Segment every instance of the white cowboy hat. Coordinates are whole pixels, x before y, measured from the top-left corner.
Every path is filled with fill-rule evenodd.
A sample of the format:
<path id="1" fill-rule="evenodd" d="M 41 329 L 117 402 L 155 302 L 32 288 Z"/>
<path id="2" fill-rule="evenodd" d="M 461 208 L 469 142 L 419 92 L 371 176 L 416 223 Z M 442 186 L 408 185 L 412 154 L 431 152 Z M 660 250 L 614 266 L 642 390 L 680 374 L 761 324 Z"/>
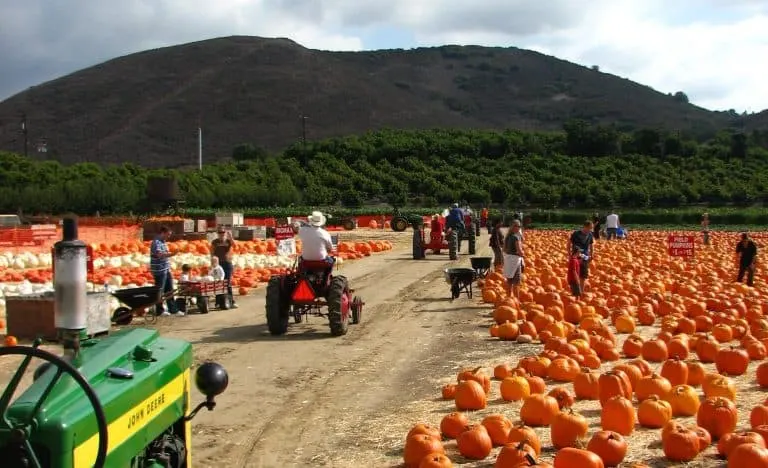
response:
<path id="1" fill-rule="evenodd" d="M 308 218 L 308 222 L 311 226 L 320 227 L 326 224 L 326 218 L 322 212 L 317 211 L 313 211 L 311 215 Z"/>

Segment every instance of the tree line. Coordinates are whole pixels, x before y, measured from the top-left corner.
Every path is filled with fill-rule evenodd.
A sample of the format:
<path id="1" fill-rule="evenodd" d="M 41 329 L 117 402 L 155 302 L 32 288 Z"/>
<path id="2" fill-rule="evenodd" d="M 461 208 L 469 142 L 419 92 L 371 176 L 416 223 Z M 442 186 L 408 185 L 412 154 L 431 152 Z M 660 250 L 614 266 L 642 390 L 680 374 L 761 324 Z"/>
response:
<path id="1" fill-rule="evenodd" d="M 135 213 L 145 207 L 147 177 L 175 176 L 188 206 L 206 210 L 240 207 L 336 206 L 351 207 L 379 203 L 407 206 L 434 207 L 461 200 L 471 203 L 511 207 L 580 208 L 619 206 L 629 208 L 664 208 L 698 204 L 743 206 L 765 201 L 768 194 L 768 130 L 745 133 L 726 129 L 707 141 L 696 141 L 682 133 L 656 129 L 640 129 L 626 134 L 613 127 L 577 121 L 566 124 L 562 132 L 491 131 L 442 129 L 420 130 L 385 130 L 292 145 L 279 154 L 271 154 L 248 143 L 237 145 L 226 161 L 197 168 L 150 170 L 131 164 L 101 166 L 90 162 L 65 166 L 53 161 L 37 161 L 13 154 L 0 153 L 0 212 L 22 212 L 32 214 L 74 212 L 82 215 Z"/>

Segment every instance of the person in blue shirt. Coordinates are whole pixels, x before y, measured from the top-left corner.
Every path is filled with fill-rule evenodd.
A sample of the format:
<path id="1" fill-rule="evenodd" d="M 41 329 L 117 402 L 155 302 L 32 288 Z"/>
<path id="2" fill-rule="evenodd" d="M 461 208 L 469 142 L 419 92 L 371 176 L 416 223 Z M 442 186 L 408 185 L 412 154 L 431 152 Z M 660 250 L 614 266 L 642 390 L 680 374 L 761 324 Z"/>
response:
<path id="1" fill-rule="evenodd" d="M 464 211 L 459 207 L 458 203 L 454 203 L 448 214 L 446 218 L 446 228 L 458 229 L 460 230 L 464 229 Z"/>
<path id="2" fill-rule="evenodd" d="M 169 296 L 166 301 L 167 311 L 163 311 L 162 303 L 156 304 L 156 315 L 161 315 L 165 316 L 173 314 L 179 316 L 184 316 L 183 312 L 177 310 L 173 295 L 169 294 L 173 291 L 173 279 L 171 271 L 170 259 L 174 254 L 169 252 L 167 245 L 167 241 L 171 235 L 171 230 L 166 226 L 162 226 L 158 235 L 152 242 L 150 248 L 150 270 L 154 279 L 155 286 Z"/>

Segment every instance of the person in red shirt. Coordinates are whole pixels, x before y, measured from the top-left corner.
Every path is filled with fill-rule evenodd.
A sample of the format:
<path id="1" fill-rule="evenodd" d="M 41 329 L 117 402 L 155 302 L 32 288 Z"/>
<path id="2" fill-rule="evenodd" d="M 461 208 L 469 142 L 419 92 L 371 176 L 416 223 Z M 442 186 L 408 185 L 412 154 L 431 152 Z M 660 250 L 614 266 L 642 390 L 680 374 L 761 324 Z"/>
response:
<path id="1" fill-rule="evenodd" d="M 567 282 L 569 283 L 573 296 L 578 298 L 582 294 L 580 278 L 582 256 L 580 249 L 577 247 L 573 247 L 568 261 L 567 276 Z"/>

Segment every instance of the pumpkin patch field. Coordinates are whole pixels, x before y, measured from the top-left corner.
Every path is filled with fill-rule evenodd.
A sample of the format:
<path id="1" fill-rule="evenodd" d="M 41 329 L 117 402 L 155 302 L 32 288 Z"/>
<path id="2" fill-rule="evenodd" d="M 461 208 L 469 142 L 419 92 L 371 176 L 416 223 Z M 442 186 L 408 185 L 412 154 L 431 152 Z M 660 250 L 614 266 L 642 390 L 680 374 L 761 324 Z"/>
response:
<path id="1" fill-rule="evenodd" d="M 485 325 L 485 332 L 474 332 L 480 350 L 460 359 L 462 366 L 434 383 L 433 400 L 414 405 L 415 413 L 401 433 L 401 460 L 407 467 L 492 466 L 499 468 L 531 466 L 564 468 L 701 466 L 768 467 L 768 360 L 768 291 L 765 272 L 759 265 L 754 287 L 736 283 L 736 234 L 714 234 L 711 246 L 697 245 L 694 259 L 668 257 L 665 233 L 633 231 L 631 240 L 597 241 L 585 295 L 573 299 L 565 281 L 568 231 L 527 231 L 524 284 L 519 299 L 507 296 L 503 275 L 495 271 L 482 282 L 483 309 L 478 310 L 477 323 Z"/>

